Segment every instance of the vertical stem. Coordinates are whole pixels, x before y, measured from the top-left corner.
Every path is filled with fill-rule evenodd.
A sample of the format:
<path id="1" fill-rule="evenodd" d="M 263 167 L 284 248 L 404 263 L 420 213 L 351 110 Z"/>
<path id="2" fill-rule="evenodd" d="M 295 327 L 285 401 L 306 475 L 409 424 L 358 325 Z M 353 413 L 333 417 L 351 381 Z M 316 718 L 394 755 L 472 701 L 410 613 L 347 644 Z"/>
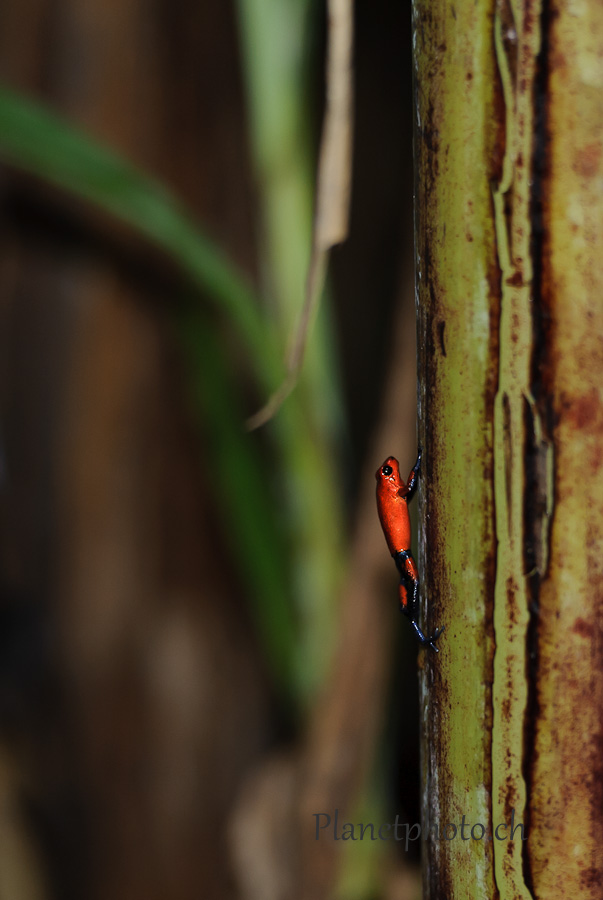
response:
<path id="1" fill-rule="evenodd" d="M 417 253 L 421 430 L 426 451 L 424 514 L 421 542 L 430 619 L 448 625 L 439 658 L 426 657 L 422 676 L 426 898 L 474 896 L 513 900 L 599 897 L 603 881 L 603 766 L 600 759 L 603 728 L 603 410 L 603 206 L 601 190 L 603 179 L 603 7 L 595 0 L 564 4 L 551 0 L 487 0 L 465 10 L 454 4 L 416 0 L 414 13 L 417 102 Z M 490 841 L 445 840 L 444 825 L 462 821 L 484 825 Z"/>
<path id="2" fill-rule="evenodd" d="M 244 74 L 248 95 L 252 152 L 261 203 L 263 294 L 270 301 L 265 312 L 275 321 L 281 338 L 284 357 L 302 306 L 310 251 L 312 222 L 313 170 L 308 124 L 306 56 L 313 3 L 308 0 L 297 0 L 284 4 L 278 0 L 238 0 Z M 293 560 L 293 583 L 301 634 L 298 670 L 300 691 L 307 696 L 322 682 L 334 643 L 335 599 L 343 571 L 343 529 L 339 467 L 336 463 L 335 442 L 340 433 L 343 414 L 333 362 L 334 348 L 328 317 L 323 309 L 314 326 L 299 384 L 269 427 L 275 439 L 280 466 L 283 509 L 290 532 Z"/>
<path id="3" fill-rule="evenodd" d="M 429 630 L 445 623 L 440 655 L 424 655 L 421 681 L 423 785 L 424 897 L 492 897 L 495 891 L 492 842 L 470 840 L 471 828 L 492 830 L 491 697 L 494 646 L 492 621 L 496 547 L 494 514 L 492 421 L 497 377 L 499 283 L 491 187 L 501 165 L 496 150 L 502 112 L 497 82 L 492 34 L 493 4 L 486 0 L 471 5 L 441 1 L 414 0 L 414 29 L 416 112 L 416 251 L 419 371 L 419 428 L 425 451 L 425 472 L 419 546 Z"/>
<path id="4" fill-rule="evenodd" d="M 601 896 L 603 877 L 603 752 L 603 461 L 603 199 L 601 189 L 603 174 L 603 8 L 597 0 L 586 0 L 578 6 L 543 0 L 542 29 L 543 47 L 536 100 L 539 116 L 534 173 L 537 238 L 535 245 L 536 286 L 534 320 L 539 343 L 533 362 L 534 395 L 547 442 L 554 447 L 550 511 L 544 538 L 549 547 L 548 558 L 538 568 L 532 608 L 539 611 L 531 631 L 530 662 L 532 698 L 525 769 L 528 780 L 530 830 L 525 855 L 526 871 L 535 897 L 589 899 Z"/>
<path id="5" fill-rule="evenodd" d="M 546 546 L 527 564 L 526 549 L 529 539 L 525 520 L 527 496 L 536 486 L 536 479 L 528 476 L 530 444 L 544 461 L 550 448 L 544 441 L 543 427 L 531 390 L 531 366 L 534 343 L 532 320 L 534 273 L 532 254 L 533 239 L 532 164 L 536 122 L 534 103 L 538 56 L 540 52 L 539 0 L 498 0 L 494 25 L 494 40 L 505 105 L 504 155 L 501 178 L 493 189 L 497 249 L 501 275 L 498 371 L 498 387 L 494 415 L 495 499 L 498 542 L 494 610 L 496 651 L 494 665 L 492 759 L 492 804 L 494 825 L 515 820 L 525 823 L 527 814 L 523 735 L 526 719 L 529 689 L 526 656 L 531 586 L 536 564 L 546 566 Z M 502 900 L 530 900 L 530 892 L 524 881 L 523 844 L 520 839 L 502 842 L 493 840 L 496 881 Z M 547 514 L 546 505 L 540 509 L 543 516 Z"/>

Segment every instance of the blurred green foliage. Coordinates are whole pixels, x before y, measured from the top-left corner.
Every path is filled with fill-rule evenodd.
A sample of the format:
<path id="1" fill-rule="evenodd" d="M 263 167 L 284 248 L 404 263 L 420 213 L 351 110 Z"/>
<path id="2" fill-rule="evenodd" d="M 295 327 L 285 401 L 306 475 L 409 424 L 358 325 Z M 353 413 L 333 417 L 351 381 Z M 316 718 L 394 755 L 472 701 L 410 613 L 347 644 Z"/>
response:
<path id="1" fill-rule="evenodd" d="M 342 414 L 333 363 L 334 349 L 326 314 L 318 317 L 300 386 L 267 428 L 268 442 L 245 432 L 240 392 L 229 370 L 225 348 L 202 300 L 213 304 L 242 349 L 261 402 L 280 384 L 284 370 L 282 359 L 302 298 L 311 237 L 313 166 L 307 116 L 307 49 L 310 3 L 239 2 L 244 78 L 248 94 L 252 153 L 261 213 L 259 253 L 263 279 L 261 299 L 221 250 L 203 232 L 164 186 L 66 123 L 49 110 L 7 90 L 0 88 L 0 156 L 4 161 L 95 205 L 126 224 L 171 256 L 195 291 L 193 301 L 175 311 L 175 324 L 190 367 L 192 388 L 215 463 L 215 488 L 240 568 L 241 583 L 247 587 L 258 631 L 279 689 L 299 708 L 306 704 L 323 678 L 333 644 L 335 600 L 342 572 L 342 508 L 335 449 L 341 432 Z"/>

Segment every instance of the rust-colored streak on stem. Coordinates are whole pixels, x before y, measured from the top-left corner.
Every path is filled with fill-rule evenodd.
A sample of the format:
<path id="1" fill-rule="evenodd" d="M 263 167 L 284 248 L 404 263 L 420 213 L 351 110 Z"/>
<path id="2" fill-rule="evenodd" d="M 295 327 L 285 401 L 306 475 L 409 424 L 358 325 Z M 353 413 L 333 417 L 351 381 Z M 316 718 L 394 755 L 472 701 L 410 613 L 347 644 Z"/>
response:
<path id="1" fill-rule="evenodd" d="M 555 446 L 554 515 L 550 535 L 550 555 L 538 595 L 539 619 L 532 638 L 538 668 L 533 672 L 532 741 L 528 770 L 530 825 L 527 859 L 530 882 L 535 897 L 600 898 L 603 884 L 603 737 L 603 450 L 603 398 L 600 375 L 603 365 L 603 210 L 599 185 L 603 176 L 603 68 L 603 7 L 593 0 L 581 3 L 579 17 L 573 5 L 555 2 L 545 3 L 542 21 L 544 42 L 538 100 L 540 117 L 535 173 L 538 192 L 535 210 L 540 226 L 536 248 L 538 300 L 536 325 L 539 345 L 534 364 L 535 396 Z"/>

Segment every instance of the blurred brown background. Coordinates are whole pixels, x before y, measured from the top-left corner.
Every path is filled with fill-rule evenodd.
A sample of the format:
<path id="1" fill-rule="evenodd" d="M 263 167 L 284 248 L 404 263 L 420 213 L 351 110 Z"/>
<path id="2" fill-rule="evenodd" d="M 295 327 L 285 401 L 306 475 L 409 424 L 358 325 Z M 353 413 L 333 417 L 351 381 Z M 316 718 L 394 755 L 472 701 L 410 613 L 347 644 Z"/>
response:
<path id="1" fill-rule="evenodd" d="M 385 455 L 395 452 L 409 469 L 414 459 L 414 324 L 412 278 L 412 196 L 410 8 L 385 0 L 356 4 L 354 172 L 350 238 L 332 257 L 331 297 L 347 424 L 335 453 L 347 524 L 348 567 L 341 590 L 338 633 L 343 637 L 327 682 L 301 717 L 286 708 L 264 662 L 234 548 L 219 521 L 212 460 L 193 414 L 182 355 L 169 320 L 181 282 L 168 261 L 125 228 L 31 175 L 3 165 L 1 172 L 0 308 L 2 344 L 0 646 L 0 900 L 282 897 L 305 896 L 417 896 L 416 856 L 389 845 L 377 864 L 340 860 L 334 844 L 315 845 L 310 812 L 343 807 L 352 820 L 357 796 L 378 789 L 385 822 L 398 813 L 419 821 L 415 653 L 395 611 L 395 578 L 373 509 L 374 471 Z M 259 279 L 257 190 L 250 155 L 236 5 L 218 0 L 141 3 L 134 0 L 5 0 L 0 17 L 0 78 L 4 84 L 32 96 L 168 185 L 219 244 L 253 280 Z M 309 139 L 318 148 L 324 89 L 325 10 L 317 1 L 308 7 L 312 28 Z"/>

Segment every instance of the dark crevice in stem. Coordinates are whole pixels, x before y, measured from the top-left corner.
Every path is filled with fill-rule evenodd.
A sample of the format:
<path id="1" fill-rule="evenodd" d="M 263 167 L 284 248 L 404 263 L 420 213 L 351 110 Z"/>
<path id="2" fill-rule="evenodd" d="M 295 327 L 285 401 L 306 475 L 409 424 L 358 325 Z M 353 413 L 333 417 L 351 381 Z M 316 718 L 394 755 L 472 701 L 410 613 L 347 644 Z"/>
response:
<path id="1" fill-rule="evenodd" d="M 512 14 L 511 5 L 504 1 L 495 5 L 495 14 L 492 33 L 492 42 L 494 91 L 493 116 L 496 126 L 492 149 L 490 185 L 491 191 L 491 219 L 494 238 L 494 250 L 489 272 L 491 316 L 489 358 L 494 362 L 490 368 L 490 389 L 488 411 L 488 419 L 491 424 L 491 460 L 488 477 L 492 486 L 491 529 L 493 540 L 491 559 L 488 574 L 488 584 L 486 610 L 486 627 L 491 648 L 488 664 L 487 721 L 485 725 L 488 731 L 489 782 L 486 786 L 490 795 L 490 808 L 491 828 L 494 824 L 493 795 L 493 742 L 494 702 L 493 695 L 494 677 L 494 662 L 497 650 L 494 622 L 495 599 L 500 540 L 505 538 L 498 532 L 496 502 L 494 495 L 494 463 L 496 439 L 494 422 L 496 399 L 500 390 L 501 319 L 502 315 L 503 273 L 501 262 L 501 252 L 496 224 L 495 194 L 502 180 L 505 156 L 507 149 L 507 107 L 499 60 L 496 53 L 495 32 L 496 13 L 500 16 L 504 24 Z M 513 20 L 512 35 L 515 39 L 503 42 L 514 85 L 516 80 L 517 58 L 516 49 L 517 38 Z M 500 898 L 500 891 L 496 875 L 496 867 L 493 853 L 492 862 L 493 900 Z M 510 509 L 509 481 L 507 476 L 507 509 Z M 509 410 L 508 398 L 505 394 L 507 417 Z M 507 214 L 505 227 L 509 229 L 509 218 Z"/>
<path id="2" fill-rule="evenodd" d="M 529 595 L 529 621 L 526 639 L 526 671 L 528 690 L 524 729 L 523 772 L 526 788 L 525 823 L 528 839 L 523 845 L 523 878 L 528 889 L 534 897 L 534 884 L 530 854 L 531 804 L 536 746 L 537 723 L 540 713 L 537 685 L 539 672 L 539 602 L 540 586 L 545 575 L 538 563 L 538 542 L 542 540 L 542 529 L 547 527 L 546 541 L 549 536 L 552 517 L 547 522 L 545 498 L 543 507 L 542 496 L 546 497 L 546 474 L 542 451 L 553 439 L 552 409 L 547 381 L 547 334 L 550 318 L 545 277 L 545 267 L 548 251 L 546 190 L 548 173 L 549 32 L 551 21 L 551 0 L 542 0 L 540 19 L 541 43 L 537 61 L 534 91 L 534 138 L 532 164 L 532 192 L 530 213 L 532 225 L 531 252 L 533 270 L 532 293 L 532 313 L 533 343 L 531 366 L 531 390 L 542 433 L 538 444 L 531 410 L 526 410 L 526 472 L 527 478 L 524 508 L 525 534 L 533 539 L 526 549 L 526 572 L 534 572 L 527 580 Z"/>

